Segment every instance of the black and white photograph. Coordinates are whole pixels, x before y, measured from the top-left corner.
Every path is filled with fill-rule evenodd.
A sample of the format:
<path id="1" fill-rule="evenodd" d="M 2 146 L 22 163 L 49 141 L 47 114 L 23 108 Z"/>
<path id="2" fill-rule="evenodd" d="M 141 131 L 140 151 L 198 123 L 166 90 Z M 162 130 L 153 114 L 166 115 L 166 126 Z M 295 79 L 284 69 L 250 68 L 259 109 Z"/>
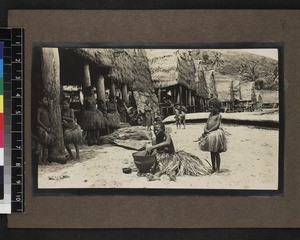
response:
<path id="1" fill-rule="evenodd" d="M 170 48 L 96 47 L 68 46 L 61 44 L 61 46 L 34 46 L 32 60 L 31 112 L 32 132 L 32 156 L 34 165 L 37 169 L 36 180 L 38 189 L 185 189 L 208 190 L 279 190 L 280 180 L 280 107 L 280 56 L 278 48 L 231 48 L 194 48 Z"/>

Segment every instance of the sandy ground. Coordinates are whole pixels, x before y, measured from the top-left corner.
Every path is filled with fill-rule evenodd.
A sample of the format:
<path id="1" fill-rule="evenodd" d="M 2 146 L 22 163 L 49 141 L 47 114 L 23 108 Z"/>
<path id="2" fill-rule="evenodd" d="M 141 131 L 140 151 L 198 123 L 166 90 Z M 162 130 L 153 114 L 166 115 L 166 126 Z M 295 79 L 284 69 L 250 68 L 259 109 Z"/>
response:
<path id="1" fill-rule="evenodd" d="M 153 182 L 149 181 L 144 177 L 138 177 L 136 173 L 126 174 L 122 173 L 122 168 L 127 167 L 135 167 L 132 156 L 131 155 L 134 151 L 111 145 L 93 146 L 91 147 L 83 146 L 81 150 L 81 160 L 68 162 L 67 164 L 63 165 L 53 163 L 49 165 L 38 166 L 38 180 L 39 188 L 163 188 L 194 189 L 259 189 L 276 190 L 278 181 L 278 137 L 279 131 L 276 129 L 267 129 L 235 125 L 223 125 L 223 129 L 226 131 L 228 140 L 228 151 L 221 154 L 221 173 L 216 173 L 207 176 L 195 177 L 188 176 L 178 177 L 176 182 L 171 182 L 166 178 L 162 178 L 162 180 Z M 200 157 L 207 166 L 209 166 L 206 160 L 210 163 L 209 152 L 203 152 L 198 148 L 198 144 L 194 142 L 201 134 L 203 130 L 203 124 L 187 124 L 186 129 L 177 129 L 173 123 L 168 127 L 172 128 L 171 135 L 175 144 L 176 150 L 184 150 Z"/>

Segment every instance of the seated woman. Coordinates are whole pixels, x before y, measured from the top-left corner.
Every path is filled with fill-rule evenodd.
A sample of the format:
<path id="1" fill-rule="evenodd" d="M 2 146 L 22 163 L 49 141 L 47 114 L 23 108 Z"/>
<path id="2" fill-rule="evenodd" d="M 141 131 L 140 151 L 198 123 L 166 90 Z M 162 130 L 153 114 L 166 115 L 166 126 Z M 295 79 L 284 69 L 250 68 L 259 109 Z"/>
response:
<path id="1" fill-rule="evenodd" d="M 154 122 L 154 134 L 155 136 L 152 142 L 152 146 L 146 148 L 147 154 L 156 154 L 157 163 L 153 168 L 152 173 L 147 174 L 147 178 L 149 181 L 160 180 L 160 177 L 164 174 L 168 175 L 172 181 L 176 181 L 176 176 L 181 176 L 186 175 L 197 176 L 206 175 L 210 173 L 203 163 L 197 156 L 187 153 L 183 151 L 179 151 L 175 152 L 175 148 L 170 134 L 165 132 L 165 125 L 161 122 Z"/>

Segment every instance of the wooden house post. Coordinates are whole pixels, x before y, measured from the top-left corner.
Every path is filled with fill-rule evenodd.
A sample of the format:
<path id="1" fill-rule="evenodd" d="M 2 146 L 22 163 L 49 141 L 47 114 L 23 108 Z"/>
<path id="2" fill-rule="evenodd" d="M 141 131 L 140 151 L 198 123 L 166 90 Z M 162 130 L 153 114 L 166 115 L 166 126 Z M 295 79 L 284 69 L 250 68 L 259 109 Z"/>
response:
<path id="1" fill-rule="evenodd" d="M 124 102 L 127 102 L 128 100 L 128 91 L 127 84 L 125 83 L 122 88 L 122 98 Z"/>
<path id="2" fill-rule="evenodd" d="M 105 102 L 105 88 L 104 77 L 100 74 L 99 74 L 97 79 L 96 80 L 96 88 L 97 96 L 98 100 L 103 100 L 101 101 Z"/>
<path id="3" fill-rule="evenodd" d="M 192 90 L 189 90 L 188 93 L 188 105 L 190 106 L 195 104 L 192 104 Z"/>
<path id="4" fill-rule="evenodd" d="M 89 65 L 90 64 L 86 63 L 84 65 L 84 86 L 85 88 L 91 86 L 91 82 L 90 73 Z"/>
<path id="5" fill-rule="evenodd" d="M 182 99 L 182 89 L 181 85 L 178 85 L 177 94 L 177 98 L 176 103 L 180 104 Z"/>
<path id="6" fill-rule="evenodd" d="M 182 111 L 182 87 L 183 86 L 179 85 L 179 98 L 180 110 L 180 114 Z"/>
<path id="7" fill-rule="evenodd" d="M 111 96 L 115 97 L 116 95 L 116 88 L 115 84 L 113 80 L 111 80 L 110 91 L 110 96 Z"/>
<path id="8" fill-rule="evenodd" d="M 161 103 L 161 88 L 158 88 L 158 103 Z"/>
<path id="9" fill-rule="evenodd" d="M 63 131 L 61 121 L 61 109 L 60 98 L 61 94 L 60 77 L 60 68 L 59 55 L 58 48 L 42 48 L 42 59 L 41 64 L 42 78 L 45 94 L 45 96 L 49 96 L 49 115 L 51 126 L 51 131 L 55 137 L 55 141 L 53 145 L 49 149 L 49 154 L 48 156 L 50 161 L 65 162 L 65 148 L 63 135 Z"/>

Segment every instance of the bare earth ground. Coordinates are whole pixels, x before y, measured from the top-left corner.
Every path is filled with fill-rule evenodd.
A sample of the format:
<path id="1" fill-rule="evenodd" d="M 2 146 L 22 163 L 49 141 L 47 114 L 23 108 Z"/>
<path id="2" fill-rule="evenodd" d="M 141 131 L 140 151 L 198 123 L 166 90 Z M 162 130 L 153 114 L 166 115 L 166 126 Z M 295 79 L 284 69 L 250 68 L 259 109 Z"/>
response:
<path id="1" fill-rule="evenodd" d="M 134 167 L 133 159 L 131 155 L 134 151 L 111 145 L 93 146 L 92 147 L 82 146 L 81 151 L 81 160 L 77 161 L 71 161 L 64 165 L 54 163 L 38 167 L 38 188 L 148 188 L 211 189 L 257 189 L 276 190 L 278 185 L 278 161 L 279 131 L 276 129 L 265 129 L 245 126 L 233 125 L 222 125 L 227 134 L 228 144 L 228 151 L 221 154 L 221 173 L 216 173 L 207 176 L 193 177 L 188 176 L 178 177 L 176 182 L 171 182 L 165 177 L 160 181 L 150 182 L 144 177 L 138 177 L 136 173 L 126 174 L 122 173 L 122 168 L 127 167 Z M 199 150 L 197 142 L 192 142 L 200 136 L 203 130 L 203 124 L 187 124 L 186 129 L 181 129 L 177 130 L 174 124 L 168 125 L 172 130 L 171 135 L 175 145 L 176 150 L 184 150 L 200 157 L 207 166 L 209 166 L 205 159 L 210 162 L 210 153 Z"/>

